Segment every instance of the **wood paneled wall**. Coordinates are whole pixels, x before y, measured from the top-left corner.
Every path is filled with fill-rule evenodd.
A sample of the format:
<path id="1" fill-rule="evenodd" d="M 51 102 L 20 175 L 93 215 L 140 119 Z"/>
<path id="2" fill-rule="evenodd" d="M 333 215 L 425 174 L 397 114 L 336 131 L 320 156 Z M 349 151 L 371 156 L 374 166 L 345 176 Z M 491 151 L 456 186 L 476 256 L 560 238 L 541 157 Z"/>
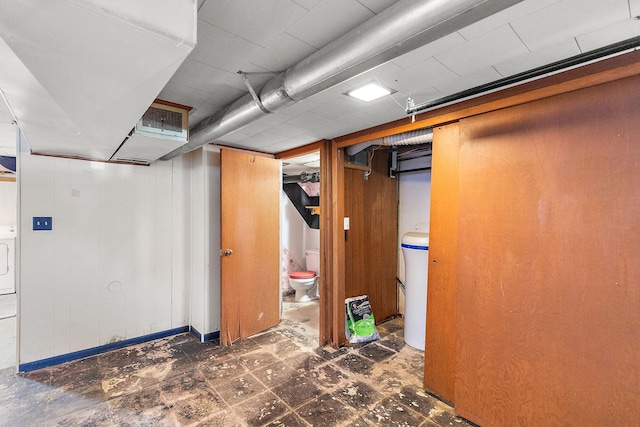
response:
<path id="1" fill-rule="evenodd" d="M 483 426 L 640 425 L 640 259 L 637 252 L 640 245 L 640 75 L 465 119 L 460 122 L 458 254 L 457 281 L 455 403 L 457 413 Z M 434 168 L 433 183 L 438 179 Z"/>
<path id="2" fill-rule="evenodd" d="M 397 286 L 396 282 L 398 209 L 397 192 L 397 181 L 387 177 L 387 158 L 385 152 L 376 152 L 372 162 L 372 172 L 367 181 L 364 177 L 364 171 L 355 169 L 344 168 L 344 216 L 350 217 L 350 230 L 345 233 L 345 297 L 368 295 L 377 322 L 397 314 Z"/>

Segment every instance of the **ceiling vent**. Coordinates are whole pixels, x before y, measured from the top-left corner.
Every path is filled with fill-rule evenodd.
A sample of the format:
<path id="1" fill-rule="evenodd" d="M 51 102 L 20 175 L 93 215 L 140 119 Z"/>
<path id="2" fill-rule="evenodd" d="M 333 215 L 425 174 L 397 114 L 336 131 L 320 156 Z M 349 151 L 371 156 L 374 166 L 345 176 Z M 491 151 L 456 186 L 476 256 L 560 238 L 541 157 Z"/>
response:
<path id="1" fill-rule="evenodd" d="M 148 164 L 188 142 L 188 115 L 190 107 L 159 100 L 156 100 L 143 115 L 112 157 L 111 161 L 119 161 Z"/>

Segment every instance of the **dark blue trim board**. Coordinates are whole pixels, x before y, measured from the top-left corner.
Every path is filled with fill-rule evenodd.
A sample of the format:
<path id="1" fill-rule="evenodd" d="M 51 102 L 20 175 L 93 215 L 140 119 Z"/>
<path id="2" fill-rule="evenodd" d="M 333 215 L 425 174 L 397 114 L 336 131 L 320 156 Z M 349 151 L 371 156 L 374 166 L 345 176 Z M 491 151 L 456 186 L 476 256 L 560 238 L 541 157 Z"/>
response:
<path id="1" fill-rule="evenodd" d="M 192 327 L 190 327 L 190 332 L 201 342 L 207 342 L 220 337 L 220 331 L 212 332 L 204 335 L 199 332 L 196 328 Z"/>
<path id="2" fill-rule="evenodd" d="M 215 331 L 217 332 L 213 332 L 206 334 L 205 333 L 204 340 L 205 342 L 215 340 L 213 339 L 218 339 L 220 336 L 220 331 Z"/>
<path id="3" fill-rule="evenodd" d="M 404 248 L 418 250 L 427 250 L 430 248 L 427 246 L 420 246 L 405 244 L 404 243 L 400 245 L 402 246 L 400 247 Z"/>
<path id="4" fill-rule="evenodd" d="M 124 340 L 111 343 L 62 355 L 22 364 L 19 365 L 19 372 L 27 372 L 55 365 L 64 363 L 117 349 L 175 335 L 190 331 L 189 325 L 181 327 Z"/>

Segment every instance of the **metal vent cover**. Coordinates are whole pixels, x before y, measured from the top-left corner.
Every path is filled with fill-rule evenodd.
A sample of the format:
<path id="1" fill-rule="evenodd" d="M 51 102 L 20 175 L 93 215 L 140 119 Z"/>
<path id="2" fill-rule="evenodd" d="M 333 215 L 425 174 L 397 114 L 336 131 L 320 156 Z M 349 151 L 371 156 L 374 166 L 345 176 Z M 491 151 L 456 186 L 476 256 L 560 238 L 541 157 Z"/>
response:
<path id="1" fill-rule="evenodd" d="M 180 112 L 157 108 L 152 106 L 148 108 L 144 115 L 142 117 L 142 125 L 146 128 L 154 128 L 162 131 L 181 132 L 183 128 L 183 114 Z"/>

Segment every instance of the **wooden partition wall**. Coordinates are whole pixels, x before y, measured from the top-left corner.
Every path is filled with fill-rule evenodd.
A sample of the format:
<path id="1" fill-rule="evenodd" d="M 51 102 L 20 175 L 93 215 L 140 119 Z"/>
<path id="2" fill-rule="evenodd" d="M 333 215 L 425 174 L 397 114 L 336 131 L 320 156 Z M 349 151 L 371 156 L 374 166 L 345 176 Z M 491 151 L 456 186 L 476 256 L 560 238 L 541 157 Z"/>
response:
<path id="1" fill-rule="evenodd" d="M 387 158 L 384 153 L 376 152 L 372 162 L 372 170 L 367 180 L 364 179 L 364 170 L 344 168 L 344 216 L 350 218 L 350 229 L 345 232 L 345 255 L 344 259 L 345 283 L 345 297 L 368 295 L 376 322 L 397 314 L 397 286 L 396 282 L 397 256 L 397 232 L 398 216 L 397 181 L 387 177 Z"/>
<path id="2" fill-rule="evenodd" d="M 640 258 L 637 254 L 640 242 L 640 76 L 636 76 L 461 120 L 459 124 L 459 170 L 456 287 L 455 385 L 453 402 L 458 414 L 484 426 L 640 425 Z M 437 183 L 436 158 L 438 145 L 434 142 L 434 187 Z M 437 223 L 432 221 L 432 247 L 436 245 Z M 427 343 L 432 323 L 428 320 Z M 433 296 L 430 278 L 429 299 Z"/>

